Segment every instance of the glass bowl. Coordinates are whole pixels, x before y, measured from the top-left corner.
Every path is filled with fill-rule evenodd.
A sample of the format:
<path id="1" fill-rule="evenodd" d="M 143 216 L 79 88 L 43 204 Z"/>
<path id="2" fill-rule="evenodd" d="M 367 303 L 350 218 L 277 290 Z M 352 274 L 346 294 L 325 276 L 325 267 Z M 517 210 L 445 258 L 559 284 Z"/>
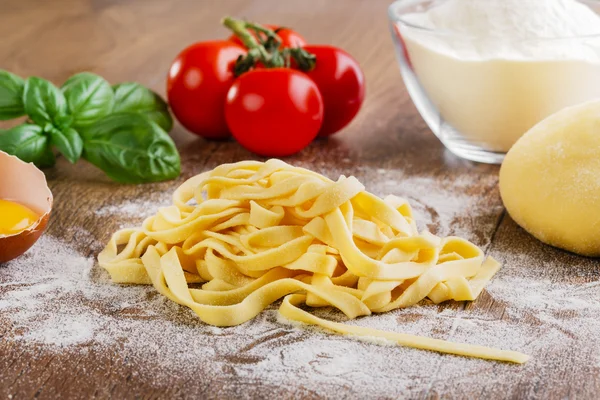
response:
<path id="1" fill-rule="evenodd" d="M 411 13 L 423 12 L 439 4 L 440 0 L 398 0 L 389 7 L 390 27 L 402 76 L 409 94 L 422 117 L 439 140 L 454 154 L 469 160 L 487 163 L 501 163 L 505 154 L 519 137 L 544 118 L 564 108 L 600 97 L 600 35 L 578 37 L 514 40 L 499 38 L 485 44 L 502 53 L 489 55 L 489 48 L 481 49 L 481 42 L 470 36 L 458 33 L 431 29 L 411 23 L 406 16 Z M 581 1 L 600 15 L 600 1 Z M 514 49 L 519 49 L 521 56 L 515 56 Z"/>

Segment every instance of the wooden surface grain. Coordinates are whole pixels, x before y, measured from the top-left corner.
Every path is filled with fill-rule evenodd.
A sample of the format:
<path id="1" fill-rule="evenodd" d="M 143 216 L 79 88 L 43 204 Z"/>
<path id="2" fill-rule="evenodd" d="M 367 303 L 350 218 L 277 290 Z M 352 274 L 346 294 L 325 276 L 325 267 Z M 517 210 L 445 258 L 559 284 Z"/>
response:
<path id="1" fill-rule="evenodd" d="M 428 129 L 410 101 L 399 75 L 385 17 L 389 0 L 168 0 L 52 0 L 1 0 L 0 5 L 0 67 L 23 76 L 38 75 L 60 84 L 73 73 L 86 70 L 100 74 L 111 82 L 138 81 L 164 94 L 166 72 L 175 55 L 185 46 L 196 41 L 224 37 L 228 34 L 217 22 L 226 14 L 295 27 L 311 42 L 339 45 L 357 58 L 366 72 L 367 100 L 357 119 L 341 135 L 314 143 L 302 153 L 285 160 L 334 177 L 339 174 L 354 175 L 370 190 L 380 195 L 392 193 L 408 197 L 427 220 L 429 229 L 440 234 L 457 233 L 471 240 L 505 263 L 508 272 L 524 268 L 541 279 L 588 283 L 600 280 L 599 263 L 544 246 L 519 229 L 504 212 L 497 188 L 498 166 L 469 163 L 448 153 Z M 197 378 L 176 374 L 160 383 L 136 373 L 144 362 L 152 364 L 152 360 L 131 360 L 117 347 L 80 353 L 50 351 L 42 347 L 11 340 L 11 325 L 0 324 L 0 398 L 179 398 L 302 397 L 313 398 L 340 397 L 371 397 L 348 387 L 335 387 L 335 393 L 301 382 L 296 386 L 283 386 L 259 381 L 243 381 L 227 370 L 218 375 L 202 376 L 202 360 L 198 360 Z M 123 223 L 123 219 L 98 217 L 96 210 L 131 199 L 159 200 L 188 177 L 223 163 L 256 158 L 234 142 L 206 142 L 189 134 L 177 124 L 172 133 L 182 154 L 183 174 L 177 181 L 137 186 L 119 186 L 106 179 L 101 172 L 82 162 L 74 166 L 61 159 L 55 168 L 46 171 L 56 201 L 48 234 L 70 244 L 87 256 L 96 256 L 99 246 Z M 600 394 L 600 365 L 594 352 L 574 359 L 567 350 L 548 350 L 534 366 L 510 366 L 496 363 L 482 364 L 482 372 L 507 377 L 480 385 L 476 376 L 458 376 L 450 381 L 442 379 L 445 370 L 460 367 L 461 358 L 440 356 L 428 375 L 415 377 L 424 387 L 414 398 L 598 398 Z M 440 305 L 464 311 L 465 318 L 482 313 L 493 319 L 516 324 L 515 317 L 504 312 L 504 305 L 485 292 L 475 303 Z M 461 203 L 450 215 L 426 194 L 441 197 L 460 194 Z M 533 326 L 542 326 L 533 315 L 520 316 Z M 507 253 L 521 256 L 519 264 L 506 257 Z M 389 397 L 400 397 L 404 394 L 391 391 Z M 92 235 L 80 235 L 82 227 Z"/>

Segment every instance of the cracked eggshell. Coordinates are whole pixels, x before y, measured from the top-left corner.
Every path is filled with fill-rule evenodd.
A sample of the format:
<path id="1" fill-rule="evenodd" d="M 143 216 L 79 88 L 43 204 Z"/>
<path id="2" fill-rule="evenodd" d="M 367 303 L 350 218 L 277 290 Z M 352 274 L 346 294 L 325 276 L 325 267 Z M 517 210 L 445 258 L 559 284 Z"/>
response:
<path id="1" fill-rule="evenodd" d="M 22 161 L 16 157 L 0 151 L 0 199 L 11 200 L 22 204 L 30 208 L 39 215 L 38 220 L 31 226 L 25 230 L 11 235 L 0 235 L 0 264 L 9 261 L 21 255 L 33 246 L 46 229 L 53 203 L 53 197 L 43 172 L 33 165 Z"/>

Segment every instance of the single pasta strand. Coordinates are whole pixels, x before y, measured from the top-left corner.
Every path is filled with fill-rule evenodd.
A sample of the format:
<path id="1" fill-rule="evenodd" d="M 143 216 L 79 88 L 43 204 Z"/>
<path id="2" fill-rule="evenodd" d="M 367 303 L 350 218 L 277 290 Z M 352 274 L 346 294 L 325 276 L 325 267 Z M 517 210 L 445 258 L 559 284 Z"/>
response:
<path id="1" fill-rule="evenodd" d="M 190 179 L 181 185 L 173 195 L 173 206 L 161 209 L 156 215 L 148 218 L 140 228 L 117 231 L 98 257 L 100 265 L 109 272 L 114 283 L 152 284 L 159 292 L 173 301 L 192 309 L 203 322 L 218 326 L 238 325 L 250 320 L 275 301 L 283 299 L 279 313 L 289 320 L 313 325 L 342 334 L 383 338 L 402 346 L 458 355 L 518 363 L 525 363 L 529 357 L 522 353 L 369 328 L 324 320 L 298 307 L 303 304 L 314 307 L 331 306 L 340 310 L 350 319 L 414 305 L 426 298 L 436 302 L 474 300 L 501 266 L 496 261 L 485 257 L 481 249 L 466 240 L 455 237 L 440 238 L 430 233 L 417 231 L 410 206 L 406 200 L 393 196 L 381 199 L 365 191 L 364 186 L 353 177 L 341 177 L 335 182 L 315 172 L 291 166 L 279 160 L 270 160 L 264 163 L 253 161 L 225 164 Z M 202 289 L 190 288 L 189 283 L 204 282 Z"/>
<path id="2" fill-rule="evenodd" d="M 285 297 L 279 310 L 282 315 L 290 320 L 318 326 L 342 334 L 385 339 L 402 346 L 463 356 L 524 364 L 530 357 L 520 352 L 502 350 L 483 346 L 452 342 L 409 334 L 392 332 L 328 321 L 313 315 L 296 306 L 305 302 L 306 298 L 302 295 L 294 294 Z"/>

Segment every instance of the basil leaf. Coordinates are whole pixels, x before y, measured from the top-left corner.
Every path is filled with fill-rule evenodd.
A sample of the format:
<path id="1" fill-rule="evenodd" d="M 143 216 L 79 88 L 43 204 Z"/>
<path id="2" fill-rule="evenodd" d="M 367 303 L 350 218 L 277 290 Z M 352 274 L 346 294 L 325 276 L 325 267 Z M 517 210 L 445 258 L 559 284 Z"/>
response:
<path id="1" fill-rule="evenodd" d="M 50 82 L 37 77 L 29 77 L 25 83 L 23 97 L 24 108 L 30 119 L 37 124 L 43 126 L 49 123 L 63 127 L 65 117 L 67 114 L 67 105 L 63 93 Z"/>
<path id="2" fill-rule="evenodd" d="M 44 129 L 50 134 L 50 144 L 56 147 L 65 157 L 69 162 L 74 163 L 81 158 L 81 156 L 83 149 L 83 140 L 77 131 L 72 128 L 68 128 L 61 130 L 58 129 L 53 126 L 47 126 L 49 127 Z"/>
<path id="3" fill-rule="evenodd" d="M 55 161 L 54 153 L 50 149 L 47 136 L 44 135 L 40 126 L 31 124 L 22 124 L 11 129 L 0 132 L 0 150 L 17 157 L 23 161 L 28 162 L 32 162 L 39 167 L 46 167 L 54 165 Z"/>
<path id="4" fill-rule="evenodd" d="M 101 77 L 92 73 L 84 72 L 75 75 L 68 79 L 62 86 L 62 90 L 66 99 L 69 111 L 73 118 L 73 127 L 77 129 L 88 126 L 111 113 L 114 105 L 114 93 L 109 83 Z"/>
<path id="5" fill-rule="evenodd" d="M 164 130 L 168 132 L 172 129 L 173 121 L 168 109 L 167 103 L 157 94 L 151 90 L 137 83 L 123 83 L 113 86 L 115 93 L 115 101 L 114 112 L 132 112 L 142 114 L 150 120 L 156 123 Z"/>
<path id="6" fill-rule="evenodd" d="M 41 168 L 53 167 L 55 165 L 56 161 L 56 157 L 50 146 L 47 146 L 46 149 L 42 154 L 38 160 L 33 163 L 38 167 Z"/>
<path id="7" fill-rule="evenodd" d="M 10 120 L 25 115 L 25 111 L 23 105 L 23 93 L 25 81 L 21 78 L 7 71 L 0 70 L 0 120 Z"/>
<path id="8" fill-rule="evenodd" d="M 83 131 L 84 147 L 83 157 L 90 162 L 104 171 L 109 177 L 118 182 L 125 183 L 134 183 L 155 182 L 176 178 L 180 173 L 180 157 L 172 140 L 160 126 L 139 114 L 133 113 L 117 113 L 104 118 Z"/>

